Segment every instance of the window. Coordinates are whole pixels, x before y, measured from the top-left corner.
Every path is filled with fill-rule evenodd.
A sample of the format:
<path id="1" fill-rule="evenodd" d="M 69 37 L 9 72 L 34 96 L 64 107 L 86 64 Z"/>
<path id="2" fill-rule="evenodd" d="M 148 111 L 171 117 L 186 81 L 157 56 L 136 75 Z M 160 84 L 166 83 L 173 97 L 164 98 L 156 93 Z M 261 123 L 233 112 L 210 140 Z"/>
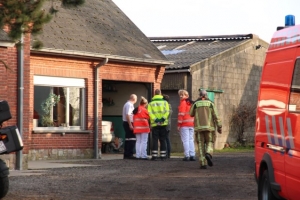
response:
<path id="1" fill-rule="evenodd" d="M 293 76 L 290 93 L 289 106 L 289 111 L 300 111 L 300 59 L 297 59 L 295 64 Z"/>
<path id="2" fill-rule="evenodd" d="M 72 129 L 77 130 L 84 129 L 84 95 L 85 91 L 84 86 L 84 80 L 82 79 L 64 78 L 54 77 L 38 76 L 34 76 L 34 129 L 44 128 L 63 129 Z"/>

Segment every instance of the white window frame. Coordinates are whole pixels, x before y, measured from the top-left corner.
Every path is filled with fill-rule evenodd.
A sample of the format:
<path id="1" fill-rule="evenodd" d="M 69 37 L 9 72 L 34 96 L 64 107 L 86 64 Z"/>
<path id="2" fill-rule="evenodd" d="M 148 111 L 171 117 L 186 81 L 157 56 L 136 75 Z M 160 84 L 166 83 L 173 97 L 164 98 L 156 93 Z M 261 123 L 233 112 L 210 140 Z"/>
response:
<path id="1" fill-rule="evenodd" d="M 69 108 L 67 105 L 66 110 L 67 127 L 33 127 L 34 131 L 37 130 L 52 130 L 57 131 L 61 130 L 62 132 L 66 132 L 69 130 L 85 130 L 85 112 L 86 114 L 85 107 L 86 103 L 85 98 L 85 81 L 84 79 L 74 78 L 58 77 L 48 76 L 44 76 L 34 75 L 34 86 L 56 87 L 67 87 L 67 102 L 69 98 L 69 89 L 70 87 L 74 87 L 81 88 L 82 90 L 82 95 L 80 101 L 81 101 L 81 105 L 80 110 L 82 111 L 81 114 L 81 120 L 80 122 L 81 126 L 69 126 L 68 120 L 69 118 Z"/>

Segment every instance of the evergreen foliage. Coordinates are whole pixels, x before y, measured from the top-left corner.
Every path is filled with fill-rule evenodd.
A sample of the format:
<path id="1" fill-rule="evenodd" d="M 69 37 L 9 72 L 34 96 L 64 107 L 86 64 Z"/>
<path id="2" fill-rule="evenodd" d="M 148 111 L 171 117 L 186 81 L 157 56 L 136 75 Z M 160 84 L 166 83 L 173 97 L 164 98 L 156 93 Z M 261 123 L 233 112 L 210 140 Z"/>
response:
<path id="1" fill-rule="evenodd" d="M 27 33 L 32 33 L 33 37 L 41 33 L 43 29 L 43 24 L 50 22 L 54 14 L 59 11 L 52 6 L 48 11 L 42 9 L 43 5 L 46 1 L 59 1 L 57 0 L 0 0 L 0 28 L 3 29 L 6 27 L 9 30 L 8 35 L 11 39 L 17 42 L 21 38 L 22 34 Z M 62 6 L 67 8 L 82 5 L 85 0 L 58 0 L 61 1 Z M 43 43 L 35 38 L 34 40 L 35 42 L 33 45 L 34 48 L 41 48 Z"/>

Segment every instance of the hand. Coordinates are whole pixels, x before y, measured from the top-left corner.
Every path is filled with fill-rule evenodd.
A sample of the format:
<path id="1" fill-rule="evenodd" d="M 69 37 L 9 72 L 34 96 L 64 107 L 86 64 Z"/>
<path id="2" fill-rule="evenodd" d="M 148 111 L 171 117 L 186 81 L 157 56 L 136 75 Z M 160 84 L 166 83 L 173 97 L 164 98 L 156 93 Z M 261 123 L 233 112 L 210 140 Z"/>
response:
<path id="1" fill-rule="evenodd" d="M 133 125 L 131 123 L 129 126 L 132 131 L 133 129 Z"/>
<path id="2" fill-rule="evenodd" d="M 164 117 L 163 119 L 162 117 L 160 121 L 163 123 L 165 121 Z"/>
<path id="3" fill-rule="evenodd" d="M 155 123 L 159 123 L 160 121 L 160 119 L 156 118 L 155 121 Z"/>
<path id="4" fill-rule="evenodd" d="M 222 128 L 218 128 L 217 131 L 220 135 L 222 132 Z"/>

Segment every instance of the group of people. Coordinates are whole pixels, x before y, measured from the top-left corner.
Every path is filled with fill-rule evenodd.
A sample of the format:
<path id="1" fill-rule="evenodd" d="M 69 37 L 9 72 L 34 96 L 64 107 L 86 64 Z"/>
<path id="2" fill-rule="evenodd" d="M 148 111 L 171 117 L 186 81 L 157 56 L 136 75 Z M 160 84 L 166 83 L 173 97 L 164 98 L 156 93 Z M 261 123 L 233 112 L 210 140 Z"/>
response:
<path id="1" fill-rule="evenodd" d="M 124 159 L 137 159 L 148 160 L 147 152 L 148 136 L 151 130 L 152 136 L 151 160 L 155 161 L 159 159 L 163 161 L 170 157 L 171 148 L 169 135 L 171 128 L 171 122 L 172 108 L 169 102 L 169 95 L 161 95 L 161 90 L 156 89 L 155 94 L 149 104 L 146 98 L 141 97 L 138 107 L 134 108 L 134 105 L 137 101 L 137 97 L 135 94 L 131 94 L 129 99 L 125 104 L 123 108 L 123 125 L 125 132 L 124 155 Z M 196 156 L 194 142 L 194 134 L 195 136 L 199 151 L 199 160 L 201 169 L 206 169 L 208 165 L 213 166 L 212 158 L 213 150 L 213 145 L 215 141 L 215 128 L 217 132 L 222 133 L 222 125 L 213 102 L 210 101 L 205 90 L 200 90 L 199 97 L 194 103 L 189 97 L 187 90 L 179 90 L 178 93 L 180 99 L 180 103 L 178 109 L 178 119 L 177 128 L 180 134 L 184 152 L 184 156 L 183 161 L 196 161 Z M 160 144 L 160 150 L 157 149 Z M 136 155 L 134 158 L 134 149 Z"/>

